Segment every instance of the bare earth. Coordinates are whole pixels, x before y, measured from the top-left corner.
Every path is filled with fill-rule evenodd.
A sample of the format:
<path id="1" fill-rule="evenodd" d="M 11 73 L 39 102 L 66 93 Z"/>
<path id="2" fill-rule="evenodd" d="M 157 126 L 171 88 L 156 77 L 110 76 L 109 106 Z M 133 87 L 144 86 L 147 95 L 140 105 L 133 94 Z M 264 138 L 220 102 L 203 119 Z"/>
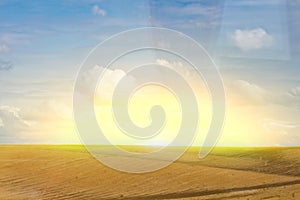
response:
<path id="1" fill-rule="evenodd" d="M 2 145 L 0 149 L 0 199 L 130 199 L 258 199 L 300 199 L 300 148 L 216 148 L 207 158 L 199 160 L 197 156 L 198 147 L 191 149 L 182 157 L 170 166 L 152 173 L 140 174 L 132 174 L 116 171 L 103 165 L 95 159 L 81 146 L 20 146 Z"/>

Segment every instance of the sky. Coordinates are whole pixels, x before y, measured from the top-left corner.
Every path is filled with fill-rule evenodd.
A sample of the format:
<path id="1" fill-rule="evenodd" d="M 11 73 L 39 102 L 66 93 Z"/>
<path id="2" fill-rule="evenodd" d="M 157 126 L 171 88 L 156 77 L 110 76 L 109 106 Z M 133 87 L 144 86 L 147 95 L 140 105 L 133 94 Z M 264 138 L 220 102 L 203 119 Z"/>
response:
<path id="1" fill-rule="evenodd" d="M 66 0 L 40 1 L 0 0 L 0 143 L 7 144 L 79 144 L 80 141 L 73 118 L 73 90 L 77 74 L 83 61 L 94 47 L 115 34 L 135 28 L 150 27 L 168 28 L 184 33 L 199 43 L 205 48 L 216 64 L 223 78 L 226 96 L 226 118 L 218 145 L 223 146 L 300 146 L 300 21 L 300 0 L 243 0 L 239 1 L 231 0 L 176 0 L 172 1 L 154 0 Z M 153 102 L 165 105 L 169 118 L 165 133 L 150 143 L 166 143 L 180 123 L 180 119 L 176 118 L 180 109 L 176 103 L 176 98 L 161 88 L 153 86 L 140 90 L 133 100 L 132 119 L 142 126 L 150 122 L 146 115 Z M 204 116 L 200 123 L 199 133 L 193 145 L 201 145 L 209 124 L 211 114 L 209 96 L 202 81 L 193 81 L 193 72 L 188 70 L 188 64 L 177 58 L 160 53 L 155 55 L 148 53 L 123 60 L 119 65 L 125 67 L 146 61 L 150 56 L 154 63 L 168 66 L 179 71 L 191 84 L 199 98 L 199 107 Z M 103 124 L 108 136 L 117 143 L 136 143 L 121 136 L 111 118 L 109 96 L 96 101 L 96 113 L 99 124 Z M 105 74 L 104 82 L 97 94 L 106 96 L 111 94 L 114 87 L 121 78 L 128 77 L 130 81 L 136 79 L 117 67 Z M 95 65 L 91 70 L 102 71 L 102 66 Z M 138 101 L 143 95 L 152 101 Z M 91 71 L 87 79 L 96 71 Z"/>

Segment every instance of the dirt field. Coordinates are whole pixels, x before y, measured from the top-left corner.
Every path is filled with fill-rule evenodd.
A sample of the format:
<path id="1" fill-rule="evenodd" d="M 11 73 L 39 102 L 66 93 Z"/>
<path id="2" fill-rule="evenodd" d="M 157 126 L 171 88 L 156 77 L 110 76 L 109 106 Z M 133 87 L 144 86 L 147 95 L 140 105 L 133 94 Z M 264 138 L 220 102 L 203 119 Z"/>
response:
<path id="1" fill-rule="evenodd" d="M 151 173 L 141 174 L 130 174 L 116 171 L 102 165 L 96 160 L 81 146 L 4 146 L 0 146 L 0 199 L 129 199 L 256 199 L 300 199 L 300 148 L 217 148 L 205 159 L 199 160 L 197 156 L 197 148 L 190 149 L 182 158 L 166 168 Z"/>

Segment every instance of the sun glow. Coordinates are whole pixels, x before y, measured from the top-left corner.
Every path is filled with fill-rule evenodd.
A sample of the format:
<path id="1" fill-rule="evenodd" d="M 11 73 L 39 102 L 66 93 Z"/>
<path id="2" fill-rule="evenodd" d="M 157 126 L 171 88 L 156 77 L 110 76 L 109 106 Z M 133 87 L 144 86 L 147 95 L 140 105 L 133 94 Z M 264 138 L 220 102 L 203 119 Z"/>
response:
<path id="1" fill-rule="evenodd" d="M 152 121 L 150 114 L 152 107 L 158 105 L 164 109 L 165 115 L 165 123 L 160 132 L 155 134 L 146 140 L 130 137 L 118 127 L 114 118 L 112 110 L 112 95 L 106 92 L 106 93 L 101 92 L 101 87 L 99 87 L 95 97 L 95 107 L 98 123 L 105 135 L 113 144 L 126 144 L 162 146 L 167 145 L 176 137 L 181 125 L 181 111 L 180 102 L 172 92 L 162 86 L 154 85 L 147 85 L 135 91 L 128 103 L 128 111 L 132 122 L 139 127 L 145 127 L 150 125 Z M 209 93 L 205 89 L 205 85 L 194 85 L 193 89 L 198 91 L 195 92 L 198 103 L 200 113 L 199 116 L 198 128 L 195 141 L 199 141 L 199 138 L 202 138 L 209 126 L 211 118 L 211 105 L 209 100 L 210 98 Z"/>

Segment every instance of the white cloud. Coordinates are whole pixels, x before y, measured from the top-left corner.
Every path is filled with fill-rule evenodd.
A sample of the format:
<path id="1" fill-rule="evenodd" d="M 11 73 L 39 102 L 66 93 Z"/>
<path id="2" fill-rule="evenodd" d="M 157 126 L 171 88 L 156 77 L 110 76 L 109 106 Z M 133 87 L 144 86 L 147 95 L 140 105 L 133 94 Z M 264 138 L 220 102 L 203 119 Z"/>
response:
<path id="1" fill-rule="evenodd" d="M 0 117 L 4 126 L 11 125 L 11 123 L 19 122 L 18 123 L 18 125 L 21 125 L 22 127 L 26 126 L 26 127 L 30 125 L 30 123 L 26 121 L 21 118 L 19 112 L 20 114 L 20 109 L 16 107 L 8 106 L 0 106 Z"/>
<path id="2" fill-rule="evenodd" d="M 285 1 L 283 0 L 259 0 L 261 1 L 253 0 L 243 0 L 241 1 L 231 1 L 227 4 L 230 6 L 248 6 L 246 7 L 253 6 L 266 6 L 281 5 L 285 5 Z"/>
<path id="3" fill-rule="evenodd" d="M 136 80 L 132 77 L 127 75 L 123 70 L 119 69 L 112 70 L 108 69 L 106 69 L 102 75 L 101 80 L 99 83 L 98 90 L 99 88 L 98 92 L 105 95 L 112 95 L 115 88 L 119 82 L 120 81 L 125 78 L 126 79 L 128 84 L 131 84 Z"/>
<path id="4" fill-rule="evenodd" d="M 281 105 L 286 106 L 299 106 L 300 104 L 300 87 L 296 87 L 291 89 L 287 92 L 283 94 L 278 94 L 270 92 L 263 88 L 255 84 L 250 83 L 244 80 L 237 80 L 232 83 L 232 88 L 231 88 L 234 96 L 236 97 L 235 100 L 242 100 L 241 102 L 245 103 L 245 102 L 253 104 L 266 104 L 268 103 Z"/>
<path id="5" fill-rule="evenodd" d="M 106 16 L 106 11 L 98 6 L 99 5 L 94 5 L 92 8 L 92 13 L 95 15 Z"/>
<path id="6" fill-rule="evenodd" d="M 0 60 L 0 71 L 3 70 L 8 70 L 12 69 L 13 65 L 10 61 L 4 61 Z"/>
<path id="7" fill-rule="evenodd" d="M 163 59 L 156 59 L 156 64 L 166 67 L 170 68 L 176 71 L 182 75 L 186 78 L 190 78 L 192 77 L 192 73 L 190 69 L 188 69 L 186 65 L 185 67 L 184 64 L 182 62 L 176 61 L 171 62 L 167 60 Z"/>
<path id="8" fill-rule="evenodd" d="M 72 110 L 71 106 L 69 106 L 61 100 L 60 100 L 51 99 L 43 101 L 40 105 L 38 105 L 32 108 L 27 107 L 23 109 L 20 113 L 21 116 L 27 120 L 33 121 L 37 121 L 58 120 L 63 120 L 72 119 Z"/>
<path id="9" fill-rule="evenodd" d="M 220 6 L 216 3 L 212 3 L 212 5 L 206 5 L 205 3 L 197 1 L 187 1 L 184 6 L 180 6 L 175 4 L 170 1 L 163 1 L 158 5 L 154 5 L 159 8 L 159 12 L 165 14 L 163 15 L 170 19 L 163 20 L 158 24 L 163 25 L 169 24 L 172 26 L 176 25 L 177 28 L 189 28 L 194 27 L 192 28 L 199 27 L 205 29 L 209 29 L 217 27 L 220 23 L 222 15 L 222 10 Z M 186 20 L 186 16 L 190 18 L 189 20 Z M 200 16 L 202 20 L 198 20 Z"/>
<path id="10" fill-rule="evenodd" d="M 278 133 L 286 135 L 290 132 L 291 132 L 291 130 L 300 128 L 300 124 L 294 123 L 289 121 L 285 121 L 270 119 L 264 119 L 262 123 L 265 130 L 269 132 Z"/>
<path id="11" fill-rule="evenodd" d="M 91 86 L 98 82 L 97 94 L 105 95 L 106 96 L 110 96 L 112 95 L 115 88 L 121 79 L 127 79 L 125 80 L 127 84 L 134 84 L 136 80 L 133 76 L 128 76 L 124 70 L 118 69 L 111 70 L 111 69 L 100 67 L 102 66 L 95 65 L 94 67 L 86 71 L 85 72 L 80 78 L 80 91 L 83 95 L 85 94 L 89 94 L 91 89 L 92 91 L 93 89 Z"/>
<path id="12" fill-rule="evenodd" d="M 292 88 L 289 92 L 292 96 L 300 98 L 300 87 L 294 87 L 296 88 Z"/>
<path id="13" fill-rule="evenodd" d="M 16 107 L 10 106 L 0 106 L 0 141 L 3 143 L 25 143 L 29 144 L 38 143 L 69 143 L 78 142 L 72 119 L 72 112 L 71 105 L 67 105 L 59 100 L 48 100 L 34 106 L 26 107 L 21 109 Z"/>
<path id="14" fill-rule="evenodd" d="M 285 94 L 281 95 L 279 99 L 278 98 L 279 103 L 290 105 L 300 105 L 300 87 L 296 87 L 291 89 L 290 90 L 290 91 Z"/>
<path id="15" fill-rule="evenodd" d="M 255 28 L 257 29 L 248 30 L 244 30 L 238 29 L 231 35 L 231 39 L 233 40 L 235 46 L 242 50 L 242 51 L 246 51 L 257 50 L 267 48 L 272 46 L 274 42 L 274 38 L 265 30 L 261 28 Z"/>
<path id="16" fill-rule="evenodd" d="M 263 104 L 261 103 L 266 103 L 270 98 L 270 94 L 264 89 L 257 85 L 249 83 L 249 82 L 242 80 L 235 80 L 232 85 L 235 93 L 249 102 Z"/>
<path id="17" fill-rule="evenodd" d="M 194 2 L 187 2 L 186 5 L 182 6 L 178 6 L 174 5 L 174 3 L 168 1 L 164 1 L 166 2 L 161 3 L 160 7 L 163 12 L 168 15 L 177 16 L 193 16 L 191 15 L 209 17 L 215 16 L 221 14 L 221 10 L 220 7 L 216 6 L 209 6 L 199 2 L 200 1 Z"/>
<path id="18" fill-rule="evenodd" d="M 10 49 L 7 45 L 3 44 L 0 44 L 0 53 L 6 53 L 10 51 Z"/>
<path id="19" fill-rule="evenodd" d="M 22 33 L 8 32 L 6 33 L 2 33 L 0 36 L 0 42 L 8 45 L 12 45 L 29 44 L 30 42 L 30 35 Z"/>
<path id="20" fill-rule="evenodd" d="M 3 137 L 7 139 L 11 142 L 21 132 L 26 130 L 27 129 L 31 126 L 30 122 L 23 119 L 20 115 L 20 109 L 15 107 L 7 106 L 0 106 L 0 117 L 1 121 L 0 126 L 0 133 L 1 139 L 3 142 Z"/>

